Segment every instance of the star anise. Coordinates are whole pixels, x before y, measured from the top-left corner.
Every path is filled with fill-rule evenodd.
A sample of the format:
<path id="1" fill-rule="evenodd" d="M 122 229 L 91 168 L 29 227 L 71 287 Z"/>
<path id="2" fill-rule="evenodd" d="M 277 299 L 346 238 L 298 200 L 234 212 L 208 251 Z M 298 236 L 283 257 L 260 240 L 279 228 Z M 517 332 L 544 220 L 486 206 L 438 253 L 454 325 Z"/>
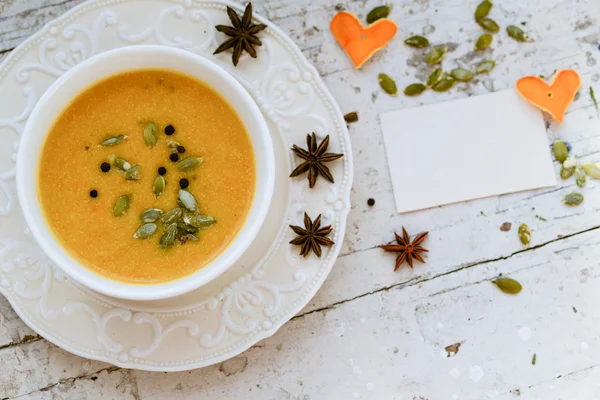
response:
<path id="1" fill-rule="evenodd" d="M 308 150 L 305 150 L 294 144 L 291 150 L 299 157 L 305 160 L 307 160 L 301 164 L 291 173 L 290 177 L 295 177 L 308 171 L 309 188 L 313 188 L 319 175 L 321 175 L 326 179 L 332 183 L 334 183 L 334 179 L 328 167 L 324 165 L 324 163 L 333 161 L 343 157 L 344 154 L 326 153 L 329 143 L 329 134 L 318 146 L 315 133 L 312 133 L 312 135 L 308 134 L 306 139 Z"/>
<path id="2" fill-rule="evenodd" d="M 241 20 L 236 12 L 231 7 L 227 6 L 227 13 L 233 26 L 217 25 L 216 29 L 231 38 L 224 42 L 214 51 L 215 55 L 233 47 L 233 63 L 236 67 L 243 51 L 249 52 L 251 57 L 256 58 L 257 54 L 254 46 L 261 46 L 263 42 L 255 35 L 259 32 L 268 27 L 264 24 L 252 24 L 252 3 L 248 3 L 243 16 Z"/>
<path id="3" fill-rule="evenodd" d="M 404 228 L 402 228 L 403 234 L 403 238 L 396 233 L 395 234 L 397 244 L 391 244 L 379 246 L 384 250 L 390 252 L 395 252 L 400 253 L 396 260 L 394 271 L 398 270 L 403 262 L 406 261 L 412 269 L 413 267 L 413 259 L 417 259 L 419 262 L 425 263 L 420 253 L 429 252 L 420 245 L 428 236 L 428 232 L 419 233 L 412 242 L 407 232 Z"/>
<path id="4" fill-rule="evenodd" d="M 301 249 L 300 255 L 306 257 L 312 251 L 319 257 L 321 257 L 321 246 L 325 246 L 329 247 L 335 244 L 334 242 L 326 237 L 333 231 L 331 225 L 327 226 L 321 228 L 321 214 L 313 222 L 306 212 L 304 215 L 304 222 L 305 228 L 297 226 L 290 225 L 290 228 L 299 236 L 288 243 L 302 246 Z"/>

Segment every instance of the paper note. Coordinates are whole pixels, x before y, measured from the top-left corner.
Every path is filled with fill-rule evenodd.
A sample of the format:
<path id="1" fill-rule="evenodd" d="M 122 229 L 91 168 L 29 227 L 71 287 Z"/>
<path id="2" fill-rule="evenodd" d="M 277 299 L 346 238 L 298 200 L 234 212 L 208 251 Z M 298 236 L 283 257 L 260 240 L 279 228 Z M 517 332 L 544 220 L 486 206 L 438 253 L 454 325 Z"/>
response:
<path id="1" fill-rule="evenodd" d="M 380 117 L 396 203 L 398 212 L 408 212 L 462 201 L 556 185 L 556 179 L 542 113 L 523 100 L 514 89 L 501 92 L 415 108 L 383 113 Z"/>

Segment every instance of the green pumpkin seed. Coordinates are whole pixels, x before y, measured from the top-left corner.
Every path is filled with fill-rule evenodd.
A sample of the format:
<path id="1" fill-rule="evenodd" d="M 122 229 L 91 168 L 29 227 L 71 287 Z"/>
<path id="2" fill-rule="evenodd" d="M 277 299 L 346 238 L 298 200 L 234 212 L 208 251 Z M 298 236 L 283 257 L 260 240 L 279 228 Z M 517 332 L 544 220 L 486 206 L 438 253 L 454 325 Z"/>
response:
<path id="1" fill-rule="evenodd" d="M 522 285 L 517 281 L 513 279 L 504 277 L 501 277 L 491 282 L 496 285 L 502 292 L 509 294 L 518 294 L 522 289 Z"/>
<path id="2" fill-rule="evenodd" d="M 506 28 L 506 29 L 509 36 L 513 39 L 519 42 L 532 42 L 532 41 L 524 31 L 520 28 L 516 26 L 512 25 L 511 25 Z"/>
<path id="3" fill-rule="evenodd" d="M 176 222 L 182 218 L 183 214 L 183 209 L 180 208 L 176 208 L 169 211 L 163 215 L 162 219 L 162 223 L 165 225 L 169 225 Z"/>
<path id="4" fill-rule="evenodd" d="M 378 20 L 383 18 L 387 18 L 391 11 L 391 7 L 386 5 L 382 6 L 379 6 L 375 8 L 369 12 L 366 18 L 366 21 L 370 24 Z"/>
<path id="5" fill-rule="evenodd" d="M 134 235 L 134 238 L 139 239 L 146 239 L 150 237 L 155 233 L 157 229 L 157 225 L 154 223 L 146 223 L 139 228 Z"/>
<path id="6" fill-rule="evenodd" d="M 140 172 L 139 167 L 138 165 L 134 165 L 125 172 L 125 179 L 128 180 L 139 180 L 140 178 Z"/>
<path id="7" fill-rule="evenodd" d="M 421 36 L 415 35 L 417 36 L 412 36 L 406 39 L 405 39 L 404 43 L 409 46 L 415 48 L 424 48 L 429 46 L 429 42 L 427 38 Z"/>
<path id="8" fill-rule="evenodd" d="M 423 84 L 419 83 L 415 83 L 408 86 L 404 89 L 404 94 L 407 96 L 415 96 L 419 95 L 424 91 L 425 91 L 427 87 Z"/>
<path id="9" fill-rule="evenodd" d="M 179 192 L 179 199 L 185 208 L 190 211 L 197 212 L 198 204 L 196 198 L 190 192 L 186 190 L 180 189 Z"/>
<path id="10" fill-rule="evenodd" d="M 156 208 L 151 208 L 142 212 L 140 216 L 140 220 L 145 223 L 154 222 L 155 222 L 162 217 L 163 213 L 164 212 L 160 209 Z"/>
<path id="11" fill-rule="evenodd" d="M 166 182 L 163 176 L 162 175 L 158 175 L 155 179 L 153 185 L 153 191 L 156 198 L 160 197 L 164 192 L 165 186 L 166 186 Z"/>
<path id="12" fill-rule="evenodd" d="M 122 195 L 117 200 L 113 209 L 113 212 L 115 216 L 120 216 L 125 215 L 130 206 L 131 200 L 131 199 L 129 195 Z"/>
<path id="13" fill-rule="evenodd" d="M 574 206 L 578 205 L 582 203 L 584 199 L 584 196 L 580 193 L 576 192 L 572 192 L 572 193 L 567 194 L 562 201 L 563 201 L 563 203 L 567 205 Z"/>
<path id="14" fill-rule="evenodd" d="M 475 20 L 476 20 L 487 17 L 493 5 L 491 1 L 487 0 L 483 0 L 478 6 L 474 14 Z"/>
<path id="15" fill-rule="evenodd" d="M 586 183 L 587 177 L 586 173 L 585 172 L 581 167 L 577 167 L 576 172 L 575 171 L 576 184 L 580 187 L 584 187 Z"/>
<path id="16" fill-rule="evenodd" d="M 584 164 L 582 167 L 586 174 L 590 177 L 594 179 L 600 179 L 600 168 L 597 164 L 591 163 L 587 163 L 589 164 Z"/>
<path id="17" fill-rule="evenodd" d="M 518 231 L 518 235 L 521 242 L 525 247 L 529 246 L 531 237 L 531 232 L 528 226 L 528 225 L 524 224 L 524 223 L 519 226 Z"/>
<path id="18" fill-rule="evenodd" d="M 392 96 L 397 96 L 397 87 L 395 81 L 390 77 L 386 74 L 382 73 L 378 75 L 378 80 L 381 87 L 386 93 Z"/>
<path id="19" fill-rule="evenodd" d="M 568 151 L 567 147 L 563 141 L 559 139 L 556 139 L 553 144 L 553 152 L 556 160 L 562 164 L 568 157 Z"/>
<path id="20" fill-rule="evenodd" d="M 438 83 L 442 78 L 443 74 L 443 69 L 438 67 L 439 68 L 434 69 L 429 76 L 427 82 L 427 87 L 431 87 Z"/>
<path id="21" fill-rule="evenodd" d="M 500 29 L 499 25 L 493 20 L 489 18 L 481 18 L 476 20 L 477 23 L 485 30 L 493 33 L 497 33 Z"/>
<path id="22" fill-rule="evenodd" d="M 113 146 L 122 142 L 128 137 L 122 134 L 118 134 L 110 137 L 105 138 L 100 144 L 100 145 L 105 146 Z"/>
<path id="23" fill-rule="evenodd" d="M 426 61 L 428 65 L 434 65 L 440 63 L 444 58 L 447 52 L 448 48 L 444 46 L 440 46 L 433 49 L 428 53 L 426 57 Z"/>
<path id="24" fill-rule="evenodd" d="M 465 82 L 471 81 L 473 79 L 474 75 L 472 72 L 463 68 L 456 68 L 452 70 L 450 74 L 455 80 Z"/>
<path id="25" fill-rule="evenodd" d="M 149 122 L 146 126 L 143 134 L 146 145 L 151 148 L 155 146 L 158 140 L 158 129 L 157 125 L 153 122 Z"/>
<path id="26" fill-rule="evenodd" d="M 576 157 L 572 156 L 568 157 L 567 158 L 563 163 L 563 166 L 566 168 L 570 168 L 578 166 L 577 165 L 577 161 Z"/>
<path id="27" fill-rule="evenodd" d="M 198 228 L 181 221 L 178 221 L 177 224 L 179 229 L 188 233 L 196 233 L 198 232 Z"/>
<path id="28" fill-rule="evenodd" d="M 446 76 L 435 85 L 431 89 L 437 92 L 445 92 L 452 88 L 455 83 L 455 79 L 449 76 Z"/>
<path id="29" fill-rule="evenodd" d="M 487 49 L 491 44 L 493 40 L 493 36 L 491 34 L 485 33 L 480 36 L 477 40 L 474 46 L 475 50 L 481 51 Z"/>
<path id="30" fill-rule="evenodd" d="M 192 170 L 196 168 L 202 163 L 203 159 L 204 158 L 198 157 L 189 157 L 178 162 L 177 167 L 180 171 L 188 171 Z"/>
<path id="31" fill-rule="evenodd" d="M 576 167 L 565 167 L 564 164 L 561 168 L 560 173 L 560 177 L 564 180 L 568 179 L 575 173 Z"/>
<path id="32" fill-rule="evenodd" d="M 159 244 L 161 248 L 166 248 L 172 246 L 175 242 L 177 235 L 178 228 L 177 223 L 171 223 L 166 229 L 164 233 L 160 239 Z"/>
<path id="33" fill-rule="evenodd" d="M 476 70 L 477 75 L 478 74 L 487 73 L 491 71 L 495 68 L 496 64 L 497 63 L 493 60 L 485 60 L 479 64 Z"/>
<path id="34" fill-rule="evenodd" d="M 124 172 L 130 169 L 131 168 L 131 164 L 122 158 L 113 156 L 109 157 L 109 161 L 111 161 L 112 165 L 119 170 L 124 171 Z"/>
<path id="35" fill-rule="evenodd" d="M 187 224 L 197 228 L 207 227 L 215 223 L 217 221 L 213 217 L 206 215 L 202 215 L 189 213 L 185 213 L 183 221 Z"/>

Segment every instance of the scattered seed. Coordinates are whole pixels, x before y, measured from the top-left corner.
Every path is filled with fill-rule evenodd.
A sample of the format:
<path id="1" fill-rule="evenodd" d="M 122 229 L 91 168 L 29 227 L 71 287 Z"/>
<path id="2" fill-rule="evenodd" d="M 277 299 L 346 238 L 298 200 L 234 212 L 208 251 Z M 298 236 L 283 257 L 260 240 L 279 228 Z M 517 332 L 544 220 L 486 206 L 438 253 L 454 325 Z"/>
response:
<path id="1" fill-rule="evenodd" d="M 139 167 L 138 165 L 134 165 L 125 172 L 125 179 L 128 180 L 139 180 L 140 178 L 140 172 Z"/>
<path id="2" fill-rule="evenodd" d="M 371 198 L 369 198 L 367 202 L 368 205 L 370 206 L 374 206 L 375 204 L 375 199 Z"/>
<path id="3" fill-rule="evenodd" d="M 522 289 L 522 285 L 517 281 L 513 279 L 504 277 L 499 277 L 491 282 L 496 285 L 502 292 L 509 294 L 518 294 Z"/>
<path id="4" fill-rule="evenodd" d="M 480 36 L 477 40 L 475 44 L 474 49 L 480 51 L 487 49 L 491 44 L 493 40 L 493 36 L 489 33 L 485 33 Z"/>
<path id="5" fill-rule="evenodd" d="M 386 5 L 382 5 L 384 6 L 379 6 L 374 8 L 374 9 L 369 12 L 366 18 L 367 23 L 371 24 L 372 23 L 378 20 L 383 18 L 387 18 L 391 11 L 391 7 L 390 7 Z"/>
<path id="6" fill-rule="evenodd" d="M 122 195 L 117 200 L 113 209 L 113 212 L 115 216 L 120 216 L 125 215 L 130 206 L 131 201 L 130 196 L 126 195 Z"/>
<path id="7" fill-rule="evenodd" d="M 169 136 L 174 134 L 175 132 L 175 128 L 171 125 L 167 125 L 164 130 L 165 134 Z"/>
<path id="8" fill-rule="evenodd" d="M 452 88 L 455 83 L 455 79 L 450 76 L 446 76 L 435 85 L 431 89 L 437 92 L 445 92 Z"/>
<path id="9" fill-rule="evenodd" d="M 157 172 L 158 172 L 159 175 L 165 175 L 167 171 L 165 167 L 159 167 Z"/>
<path id="10" fill-rule="evenodd" d="M 107 173 L 105 172 L 109 172 L 111 168 L 110 164 L 107 162 L 103 162 L 100 167 L 101 171 Z"/>
<path id="11" fill-rule="evenodd" d="M 476 20 L 487 17 L 493 5 L 491 1 L 487 0 L 483 0 L 478 6 L 474 14 L 475 20 Z"/>
<path id="12" fill-rule="evenodd" d="M 544 222 L 547 222 L 547 219 L 541 216 L 537 215 L 536 214 L 536 218 Z"/>
<path id="13" fill-rule="evenodd" d="M 166 184 L 165 178 L 161 175 L 158 175 L 155 179 L 153 185 L 153 191 L 156 198 L 159 198 L 164 192 L 164 191 Z"/>
<path id="14" fill-rule="evenodd" d="M 485 60 L 478 65 L 476 71 L 477 74 L 487 73 L 491 71 L 495 68 L 496 64 L 497 63 L 493 60 Z"/>
<path id="15" fill-rule="evenodd" d="M 559 139 L 556 139 L 553 144 L 553 152 L 556 160 L 562 164 L 568 157 L 568 151 L 567 147 L 563 141 Z"/>
<path id="16" fill-rule="evenodd" d="M 178 153 L 182 154 L 186 152 L 186 150 L 184 146 L 180 145 L 176 147 L 176 149 Z"/>
<path id="17" fill-rule="evenodd" d="M 560 173 L 560 177 L 564 180 L 569 179 L 574 173 L 576 169 L 576 167 L 575 166 L 571 167 L 565 167 L 564 164 L 561 168 Z"/>
<path id="18" fill-rule="evenodd" d="M 532 358 L 531 364 L 535 366 L 536 364 L 537 359 L 537 355 L 535 352 Z"/>
<path id="19" fill-rule="evenodd" d="M 397 96 L 397 87 L 395 81 L 390 77 L 386 74 L 382 73 L 378 76 L 379 83 L 382 89 L 388 94 L 392 96 Z"/>
<path id="20" fill-rule="evenodd" d="M 444 46 L 440 46 L 433 49 L 428 53 L 426 57 L 426 61 L 428 65 L 434 65 L 440 63 L 444 58 L 447 52 L 448 48 Z"/>
<path id="21" fill-rule="evenodd" d="M 497 33 L 500 29 L 499 25 L 493 20 L 489 18 L 480 18 L 475 21 L 485 30 L 493 33 Z"/>
<path id="22" fill-rule="evenodd" d="M 474 75 L 472 72 L 466 69 L 462 68 L 456 68 L 452 70 L 450 74 L 455 80 L 465 82 L 471 81 L 473 79 Z"/>
<path id="23" fill-rule="evenodd" d="M 131 164 L 122 158 L 121 158 L 113 156 L 109 157 L 109 161 L 111 161 L 114 167 L 120 170 L 125 172 L 131 168 Z"/>
<path id="24" fill-rule="evenodd" d="M 180 161 L 177 165 L 177 168 L 181 171 L 188 171 L 192 170 L 196 168 L 202 163 L 203 159 L 200 157 L 190 157 Z"/>
<path id="25" fill-rule="evenodd" d="M 196 198 L 190 192 L 186 190 L 180 189 L 179 192 L 179 199 L 185 208 L 190 211 L 197 212 L 198 204 Z"/>
<path id="26" fill-rule="evenodd" d="M 99 197 L 98 196 L 98 194 L 97 190 L 91 190 L 89 194 L 90 194 L 90 197 L 95 198 Z"/>
<path id="27" fill-rule="evenodd" d="M 163 215 L 162 219 L 162 223 L 165 225 L 169 225 L 179 220 L 183 215 L 183 210 L 180 208 L 176 208 L 169 211 Z"/>
<path id="28" fill-rule="evenodd" d="M 160 219 L 163 215 L 163 211 L 161 209 L 155 208 L 151 208 L 142 212 L 140 216 L 140 220 L 145 223 L 154 222 L 155 222 Z"/>
<path id="29" fill-rule="evenodd" d="M 511 227 L 512 227 L 512 223 L 508 222 L 506 222 L 501 225 L 500 230 L 504 232 L 510 231 Z"/>
<path id="30" fill-rule="evenodd" d="M 147 223 L 138 228 L 138 229 L 134 235 L 134 238 L 139 239 L 146 239 L 150 237 L 155 233 L 157 229 L 157 225 L 154 223 Z"/>
<path id="31" fill-rule="evenodd" d="M 419 83 L 415 83 L 410 85 L 405 88 L 403 93 L 407 96 L 415 96 L 419 95 L 428 88 L 423 84 Z"/>
<path id="32" fill-rule="evenodd" d="M 427 82 L 427 87 L 431 87 L 438 83 L 442 78 L 443 74 L 443 69 L 439 67 L 435 69 L 434 69 L 429 76 Z"/>
<path id="33" fill-rule="evenodd" d="M 172 162 L 176 162 L 179 161 L 179 155 L 176 153 L 171 153 L 169 157 Z"/>
<path id="34" fill-rule="evenodd" d="M 589 89 L 590 96 L 592 100 L 596 110 L 598 113 L 599 108 L 598 103 L 596 99 L 594 90 L 592 86 L 590 86 Z"/>
<path id="35" fill-rule="evenodd" d="M 428 39 L 422 36 L 412 36 L 406 39 L 405 39 L 404 43 L 409 46 L 415 48 L 424 48 L 429 46 L 429 42 Z"/>
<path id="36" fill-rule="evenodd" d="M 512 25 L 511 25 L 506 28 L 506 29 L 509 36 L 513 39 L 519 42 L 532 42 L 532 41 L 524 31 L 520 28 L 516 26 Z"/>
<path id="37" fill-rule="evenodd" d="M 118 134 L 104 139 L 100 144 L 103 146 L 113 146 L 122 142 L 128 137 L 122 134 Z"/>
<path id="38" fill-rule="evenodd" d="M 582 167 L 586 174 L 590 177 L 594 179 L 600 179 L 600 166 L 597 165 L 599 164 L 591 163 L 587 163 L 589 164 L 584 164 Z"/>
<path id="39" fill-rule="evenodd" d="M 313 28 L 316 32 L 320 32 L 320 30 L 317 26 L 313 26 Z"/>
<path id="40" fill-rule="evenodd" d="M 183 221 L 178 221 L 177 224 L 179 229 L 188 233 L 197 233 L 199 229 L 191 225 L 190 225 Z"/>
<path id="41" fill-rule="evenodd" d="M 172 246 L 175 242 L 178 228 L 177 223 L 171 223 L 166 229 L 164 233 L 160 239 L 159 244 L 161 248 L 166 248 Z"/>
<path id="42" fill-rule="evenodd" d="M 358 122 L 359 119 L 358 116 L 357 112 L 352 112 L 345 115 L 344 116 L 346 123 L 353 123 Z"/>
<path id="43" fill-rule="evenodd" d="M 578 205 L 582 203 L 584 199 L 584 196 L 580 193 L 576 192 L 572 192 L 572 193 L 567 194 L 562 201 L 563 201 L 563 203 L 567 205 L 574 206 Z"/>
<path id="44" fill-rule="evenodd" d="M 149 122 L 146 126 L 144 130 L 144 140 L 147 146 L 151 148 L 155 146 L 158 140 L 158 129 L 157 125 L 153 122 Z"/>
<path id="45" fill-rule="evenodd" d="M 185 223 L 192 226 L 196 228 L 200 228 L 209 226 L 215 223 L 217 221 L 213 217 L 205 215 L 194 214 L 190 213 L 185 213 L 183 219 Z"/>
<path id="46" fill-rule="evenodd" d="M 189 180 L 185 178 L 184 178 L 179 181 L 179 185 L 181 189 L 187 189 L 185 188 L 189 187 Z"/>
<path id="47" fill-rule="evenodd" d="M 575 173 L 576 184 L 580 187 L 584 187 L 586 183 L 587 180 L 587 176 L 585 172 L 581 167 L 577 167 Z"/>
<path id="48" fill-rule="evenodd" d="M 531 232 L 528 226 L 528 225 L 524 224 L 524 223 L 519 226 L 518 231 L 518 235 L 521 242 L 525 247 L 528 247 L 530 243 L 531 236 Z"/>

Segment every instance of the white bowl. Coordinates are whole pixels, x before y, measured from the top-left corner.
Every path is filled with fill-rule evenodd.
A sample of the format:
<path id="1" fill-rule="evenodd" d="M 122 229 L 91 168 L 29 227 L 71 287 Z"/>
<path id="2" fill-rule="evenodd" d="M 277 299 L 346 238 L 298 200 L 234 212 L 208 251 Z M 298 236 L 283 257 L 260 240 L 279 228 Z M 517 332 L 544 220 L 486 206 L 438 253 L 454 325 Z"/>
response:
<path id="1" fill-rule="evenodd" d="M 200 287 L 215 278 L 236 262 L 252 242 L 263 223 L 270 205 L 274 184 L 274 152 L 269 130 L 260 110 L 246 90 L 228 73 L 213 63 L 193 53 L 169 47 L 144 45 L 122 48 L 106 52 L 87 60 L 68 71 L 49 88 L 37 104 L 28 121 L 20 143 L 17 161 L 17 187 L 19 200 L 26 221 L 33 235 L 46 254 L 69 276 L 91 289 L 110 296 L 134 300 L 152 300 L 176 296 Z M 232 105 L 245 125 L 251 140 L 255 156 L 257 176 L 253 201 L 245 222 L 235 239 L 217 258 L 196 272 L 180 279 L 158 284 L 137 284 L 116 281 L 98 274 L 80 264 L 60 245 L 52 233 L 40 207 L 38 188 L 38 167 L 43 146 L 50 128 L 70 101 L 91 85 L 105 78 L 125 71 L 148 68 L 157 68 L 173 70 L 196 78 L 210 85 Z"/>

